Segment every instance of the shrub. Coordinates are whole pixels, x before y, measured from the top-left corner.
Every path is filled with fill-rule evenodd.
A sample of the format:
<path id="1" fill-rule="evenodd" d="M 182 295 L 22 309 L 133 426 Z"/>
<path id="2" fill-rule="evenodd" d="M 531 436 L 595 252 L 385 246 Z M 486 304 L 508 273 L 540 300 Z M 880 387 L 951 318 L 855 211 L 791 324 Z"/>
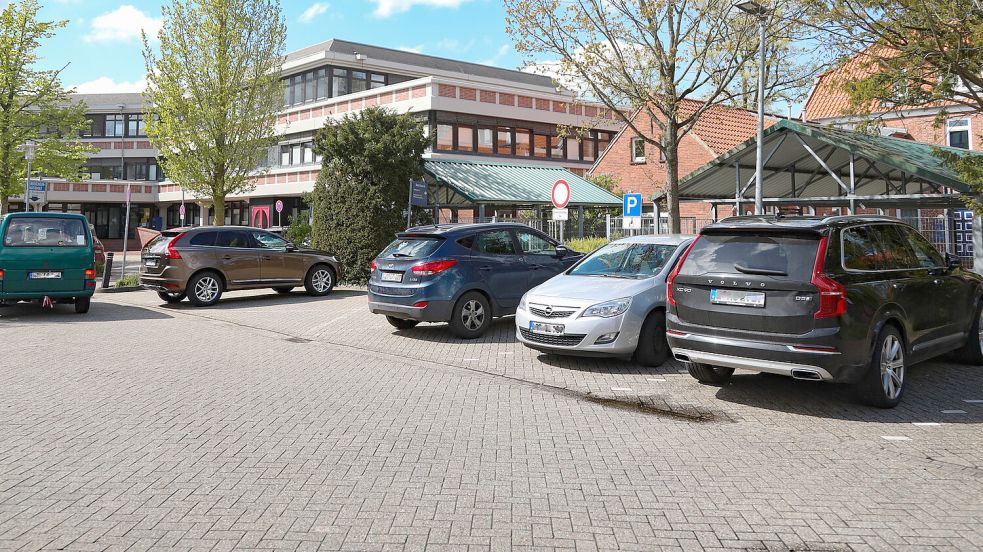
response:
<path id="1" fill-rule="evenodd" d="M 565 246 L 569 249 L 582 253 L 589 253 L 606 244 L 610 241 L 606 238 L 600 237 L 592 237 L 590 238 L 574 239 L 565 241 Z"/>
<path id="2" fill-rule="evenodd" d="M 139 273 L 130 273 L 122 277 L 115 282 L 114 287 L 134 287 L 139 285 Z"/>
<path id="3" fill-rule="evenodd" d="M 311 226 L 309 225 L 306 217 L 296 217 L 291 219 L 289 225 L 285 230 L 284 237 L 291 242 L 299 246 L 303 245 L 310 238 L 311 232 Z"/>

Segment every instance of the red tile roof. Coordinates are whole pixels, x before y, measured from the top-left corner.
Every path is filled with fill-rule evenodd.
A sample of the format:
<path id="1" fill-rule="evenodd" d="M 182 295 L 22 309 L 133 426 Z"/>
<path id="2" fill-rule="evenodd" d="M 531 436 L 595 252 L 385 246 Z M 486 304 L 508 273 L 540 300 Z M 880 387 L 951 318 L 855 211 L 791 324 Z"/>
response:
<path id="1" fill-rule="evenodd" d="M 843 82 L 865 77 L 874 72 L 869 59 L 866 59 L 864 54 L 859 54 L 843 64 L 821 75 L 810 94 L 803 112 L 806 121 L 813 121 L 844 116 L 852 113 L 849 96 L 843 88 Z M 871 102 L 866 111 L 875 111 L 878 106 L 876 102 Z"/>
<path id="2" fill-rule="evenodd" d="M 756 133 L 757 116 L 756 112 L 741 108 L 714 105 L 710 107 L 703 113 L 693 129 L 692 133 L 708 146 L 716 154 L 721 154 L 726 152 L 752 137 Z M 684 101 L 682 112 L 684 117 L 693 112 L 702 102 L 691 100 Z M 766 114 L 764 123 L 765 129 L 775 123 L 777 119 L 773 116 Z"/>

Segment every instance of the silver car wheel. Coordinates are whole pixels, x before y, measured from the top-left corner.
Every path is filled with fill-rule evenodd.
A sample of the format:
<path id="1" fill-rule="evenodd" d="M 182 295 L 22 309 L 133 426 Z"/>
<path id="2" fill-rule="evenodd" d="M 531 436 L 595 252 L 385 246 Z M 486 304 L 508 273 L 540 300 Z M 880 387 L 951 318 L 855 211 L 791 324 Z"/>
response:
<path id="1" fill-rule="evenodd" d="M 979 345 L 982 353 L 983 351 L 983 309 L 981 309 L 979 317 L 978 325 L 979 335 L 978 334 L 979 340 Z"/>
<path id="2" fill-rule="evenodd" d="M 485 315 L 483 307 L 477 300 L 469 300 L 463 307 L 461 315 L 463 324 L 466 329 L 473 331 L 481 327 L 483 323 Z"/>
<path id="3" fill-rule="evenodd" d="M 332 277 L 330 271 L 327 269 L 318 269 L 312 276 L 312 285 L 317 293 L 323 293 L 330 289 L 332 284 Z"/>
<path id="4" fill-rule="evenodd" d="M 206 303 L 214 300 L 219 292 L 219 286 L 218 282 L 214 277 L 208 276 L 204 276 L 198 280 L 195 286 L 195 297 L 201 301 Z"/>
<path id="5" fill-rule="evenodd" d="M 905 372 L 903 347 L 899 338 L 894 335 L 888 335 L 883 342 L 880 358 L 880 366 L 882 386 L 886 397 L 891 400 L 898 398 L 902 392 Z"/>

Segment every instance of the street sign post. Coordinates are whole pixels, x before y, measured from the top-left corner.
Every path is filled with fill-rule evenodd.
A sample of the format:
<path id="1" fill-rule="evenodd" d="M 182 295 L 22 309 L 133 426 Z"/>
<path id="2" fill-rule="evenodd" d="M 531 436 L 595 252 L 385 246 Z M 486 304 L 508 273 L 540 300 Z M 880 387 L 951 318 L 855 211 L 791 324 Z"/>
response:
<path id="1" fill-rule="evenodd" d="M 186 211 L 185 205 L 182 203 L 179 208 L 179 214 L 182 227 L 184 223 Z"/>
<path id="2" fill-rule="evenodd" d="M 428 186 L 425 180 L 411 180 L 409 188 L 409 198 L 407 210 L 407 216 L 406 227 L 409 228 L 411 224 L 412 209 L 414 206 L 421 207 L 427 207 L 429 201 L 428 190 Z"/>
<path id="3" fill-rule="evenodd" d="M 571 195 L 570 185 L 564 179 L 558 179 L 553 186 L 551 194 L 551 200 L 555 209 L 565 209 L 569 202 Z"/>
<path id="4" fill-rule="evenodd" d="M 124 223 L 123 244 L 123 252 L 121 268 L 121 280 L 125 277 L 129 224 L 130 220 L 131 196 L 131 185 L 128 183 L 125 190 L 125 202 L 126 206 Z"/>
<path id="5" fill-rule="evenodd" d="M 283 208 L 283 204 L 282 200 L 277 200 L 275 203 L 275 209 L 278 214 L 278 226 L 282 228 L 282 215 L 281 215 Z"/>
<path id="6" fill-rule="evenodd" d="M 569 211 L 566 207 L 552 210 L 552 220 L 557 221 L 567 221 L 569 216 Z"/>
<path id="7" fill-rule="evenodd" d="M 630 193 L 623 196 L 623 229 L 641 229 L 642 205 L 643 207 L 642 193 Z"/>
<path id="8" fill-rule="evenodd" d="M 25 192 L 25 203 L 29 203 L 35 205 L 35 210 L 39 211 L 41 206 L 47 203 L 47 197 L 48 183 L 43 181 L 33 180 L 29 180 L 27 183 L 27 188 Z"/>

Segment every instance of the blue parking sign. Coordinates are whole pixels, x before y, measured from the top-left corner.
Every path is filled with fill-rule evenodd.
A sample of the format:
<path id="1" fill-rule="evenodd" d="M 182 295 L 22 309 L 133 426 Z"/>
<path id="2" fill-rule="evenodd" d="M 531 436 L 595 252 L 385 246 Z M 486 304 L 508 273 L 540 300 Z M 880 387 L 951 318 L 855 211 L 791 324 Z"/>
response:
<path id="1" fill-rule="evenodd" d="M 642 193 L 634 193 L 632 194 L 625 194 L 623 197 L 623 217 L 638 217 L 642 216 Z"/>

